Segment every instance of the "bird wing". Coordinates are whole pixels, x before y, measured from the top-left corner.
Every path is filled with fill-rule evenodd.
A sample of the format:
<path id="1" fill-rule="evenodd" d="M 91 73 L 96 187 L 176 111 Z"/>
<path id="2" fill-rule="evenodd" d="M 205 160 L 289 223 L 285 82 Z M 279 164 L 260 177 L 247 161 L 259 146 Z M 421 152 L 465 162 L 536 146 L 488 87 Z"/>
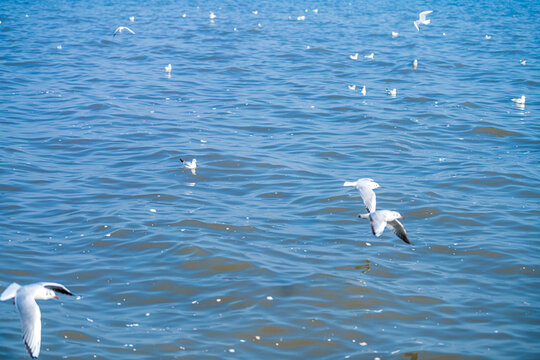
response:
<path id="1" fill-rule="evenodd" d="M 414 25 L 419 32 L 419 30 L 418 21 L 414 21 L 414 23 L 413 21 Z"/>
<path id="2" fill-rule="evenodd" d="M 369 188 L 367 184 L 365 184 L 357 186 L 358 191 L 359 191 L 368 212 L 370 213 L 375 211 L 376 209 L 376 196 L 374 191 L 370 188 Z"/>
<path id="3" fill-rule="evenodd" d="M 423 22 L 426 20 L 426 16 L 434 11 L 429 10 L 431 11 L 424 11 L 419 14 L 419 19 L 422 23 Z"/>
<path id="4" fill-rule="evenodd" d="M 0 296 L 0 301 L 3 301 L 11 299 L 15 297 L 17 291 L 20 287 L 21 286 L 16 283 L 12 283 L 4 290 Z"/>
<path id="5" fill-rule="evenodd" d="M 73 296 L 73 293 L 69 290 L 63 285 L 58 283 L 48 282 L 44 282 L 40 284 L 46 288 L 53 290 L 53 291 L 68 295 Z"/>
<path id="6" fill-rule="evenodd" d="M 20 314 L 23 339 L 29 354 L 32 358 L 36 358 L 39 356 L 41 343 L 41 315 L 39 307 L 34 299 L 28 295 L 21 298 L 17 297 L 16 300 L 16 304 Z"/>
<path id="7" fill-rule="evenodd" d="M 114 31 L 113 36 L 113 37 L 119 32 L 121 32 L 122 28 L 123 27 L 119 27 Z"/>
<path id="8" fill-rule="evenodd" d="M 129 28 L 130 27 L 125 27 L 125 30 L 129 31 L 131 34 L 135 34 L 136 33 Z"/>
<path id="9" fill-rule="evenodd" d="M 410 241 L 409 241 L 405 230 L 403 226 L 400 222 L 400 221 L 396 219 L 387 223 L 386 226 L 396 235 L 407 244 L 410 244 Z"/>
<path id="10" fill-rule="evenodd" d="M 375 212 L 374 213 L 370 213 L 370 220 L 372 231 L 373 234 L 377 237 L 378 237 L 382 234 L 387 223 L 386 218 L 383 213 Z"/>

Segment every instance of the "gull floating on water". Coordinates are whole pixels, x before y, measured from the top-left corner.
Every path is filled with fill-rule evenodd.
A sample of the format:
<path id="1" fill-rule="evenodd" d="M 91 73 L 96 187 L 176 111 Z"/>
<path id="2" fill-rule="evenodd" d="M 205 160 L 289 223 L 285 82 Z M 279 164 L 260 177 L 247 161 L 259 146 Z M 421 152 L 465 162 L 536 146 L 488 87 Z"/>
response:
<path id="1" fill-rule="evenodd" d="M 134 16 L 130 16 L 132 17 L 129 17 L 130 22 L 134 22 L 135 17 Z"/>
<path id="2" fill-rule="evenodd" d="M 131 33 L 131 34 L 135 34 L 135 32 L 133 31 L 128 27 L 121 26 L 119 27 L 114 31 L 113 36 L 113 37 L 116 36 L 117 33 L 123 33 L 121 32 L 125 30 L 127 31 Z"/>
<path id="3" fill-rule="evenodd" d="M 434 12 L 430 10 L 428 11 L 424 11 L 419 14 L 419 19 L 414 21 L 414 25 L 418 31 L 420 30 L 419 25 L 426 25 L 430 24 L 431 19 L 426 19 L 426 16 L 431 13 Z"/>
<path id="4" fill-rule="evenodd" d="M 319 12 L 318 8 L 316 9 L 311 10 L 316 14 L 318 14 L 318 10 Z"/>
<path id="5" fill-rule="evenodd" d="M 192 174 L 196 176 L 197 160 L 194 158 L 191 162 L 185 161 L 182 159 L 179 160 L 184 164 L 184 167 L 190 170 L 191 170 Z"/>
<path id="6" fill-rule="evenodd" d="M 306 17 L 305 15 L 301 15 L 303 16 L 298 16 L 297 19 L 299 21 L 304 21 Z"/>
<path id="7" fill-rule="evenodd" d="M 417 69 L 418 64 L 418 60 L 416 59 L 415 58 L 412 65 L 413 67 L 413 69 Z"/>
<path id="8" fill-rule="evenodd" d="M 369 59 L 374 59 L 374 53 L 371 53 L 371 54 L 364 56 L 364 58 Z"/>
<path id="9" fill-rule="evenodd" d="M 256 10 L 251 12 L 255 15 L 259 14 L 258 13 L 258 10 Z"/>
<path id="10" fill-rule="evenodd" d="M 399 221 L 398 218 L 403 218 L 399 212 L 387 210 L 379 210 L 364 214 L 360 214 L 359 218 L 365 219 L 369 219 L 370 221 L 372 232 L 376 237 L 380 237 L 383 232 L 385 227 L 391 230 L 397 236 L 406 243 L 410 244 L 405 230 L 403 226 Z"/>
<path id="11" fill-rule="evenodd" d="M 62 45 L 58 45 L 56 48 L 57 50 L 61 50 L 62 49 Z"/>
<path id="12" fill-rule="evenodd" d="M 166 71 L 169 75 L 170 74 L 172 70 L 172 66 L 173 65 L 169 64 L 168 65 L 164 67 L 165 73 Z"/>
<path id="13" fill-rule="evenodd" d="M 523 95 L 519 98 L 512 98 L 511 100 L 516 104 L 520 105 L 524 105 L 525 103 L 525 99 L 526 99 L 525 95 Z"/>
<path id="14" fill-rule="evenodd" d="M 524 66 L 526 65 L 527 60 L 520 60 L 520 64 Z"/>
<path id="15" fill-rule="evenodd" d="M 367 94 L 366 90 L 366 86 L 364 85 L 362 88 L 361 92 L 363 96 L 366 96 L 366 92 Z"/>
<path id="16" fill-rule="evenodd" d="M 348 85 L 349 90 L 354 90 L 352 91 L 356 90 L 356 85 L 354 84 L 352 85 Z"/>
<path id="17" fill-rule="evenodd" d="M 209 17 L 211 19 L 215 19 L 216 17 L 216 16 L 214 12 L 210 12 Z"/>
<path id="18" fill-rule="evenodd" d="M 489 40 L 490 39 L 493 37 L 489 35 L 485 35 L 485 39 Z"/>
<path id="19" fill-rule="evenodd" d="M 386 90 L 387 94 L 393 97 L 395 97 L 397 94 L 397 89 L 395 88 L 391 90 L 387 89 Z"/>
<path id="20" fill-rule="evenodd" d="M 356 53 L 353 55 L 348 56 L 353 60 L 357 60 L 359 55 L 360 54 Z"/>
<path id="21" fill-rule="evenodd" d="M 5 301 L 13 298 L 20 315 L 23 339 L 29 354 L 33 358 L 38 358 L 40 352 L 41 342 L 41 312 L 35 300 L 45 300 L 53 298 L 58 298 L 54 291 L 72 296 L 74 295 L 65 287 L 61 284 L 49 282 L 42 282 L 21 286 L 16 283 L 12 283 L 4 290 L 0 296 L 0 300 Z"/>
<path id="22" fill-rule="evenodd" d="M 376 207 L 376 198 L 375 194 L 373 190 L 381 186 L 372 179 L 368 178 L 361 178 L 356 181 L 352 182 L 348 181 L 344 182 L 343 186 L 347 186 L 354 187 L 359 191 L 363 201 L 366 207 L 366 210 L 369 212 L 375 211 Z"/>
<path id="23" fill-rule="evenodd" d="M 399 35 L 399 33 L 397 32 L 392 31 L 392 38 L 398 37 Z"/>

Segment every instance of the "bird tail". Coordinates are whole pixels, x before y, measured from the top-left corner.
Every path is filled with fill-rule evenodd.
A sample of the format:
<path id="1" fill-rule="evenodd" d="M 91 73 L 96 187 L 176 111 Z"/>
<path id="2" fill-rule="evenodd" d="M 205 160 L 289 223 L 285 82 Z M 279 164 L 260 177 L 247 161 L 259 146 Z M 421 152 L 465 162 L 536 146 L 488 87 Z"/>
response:
<path id="1" fill-rule="evenodd" d="M 15 297 L 17 291 L 20 287 L 21 286 L 16 283 L 12 283 L 4 290 L 0 296 L 0 300 L 3 301 L 11 299 Z"/>
<path id="2" fill-rule="evenodd" d="M 351 182 L 348 181 L 344 182 L 343 186 L 347 186 L 354 187 L 357 185 L 357 182 Z"/>

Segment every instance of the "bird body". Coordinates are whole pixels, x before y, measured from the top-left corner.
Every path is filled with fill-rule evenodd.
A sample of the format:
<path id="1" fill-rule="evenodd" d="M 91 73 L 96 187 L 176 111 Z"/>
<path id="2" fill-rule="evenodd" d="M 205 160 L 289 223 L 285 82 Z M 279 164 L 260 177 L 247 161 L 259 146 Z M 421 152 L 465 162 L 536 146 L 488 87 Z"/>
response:
<path id="1" fill-rule="evenodd" d="M 123 26 L 119 26 L 115 31 L 114 30 L 113 37 L 125 30 L 131 33 L 131 34 L 135 34 L 135 32 L 128 27 Z"/>
<path id="2" fill-rule="evenodd" d="M 373 190 L 382 187 L 372 179 L 368 178 L 361 178 L 356 181 L 352 182 L 348 181 L 344 182 L 343 186 L 347 186 L 354 187 L 359 191 L 368 212 L 369 213 L 376 210 L 376 198 L 375 194 Z"/>
<path id="3" fill-rule="evenodd" d="M 374 53 L 371 53 L 371 54 L 364 56 L 364 58 L 369 59 L 374 59 Z"/>
<path id="4" fill-rule="evenodd" d="M 169 64 L 163 68 L 166 70 L 164 71 L 170 74 L 172 70 L 172 66 L 173 65 Z"/>
<path id="5" fill-rule="evenodd" d="M 416 59 L 414 59 L 413 64 L 413 69 L 417 69 L 418 64 L 418 60 Z"/>
<path id="6" fill-rule="evenodd" d="M 191 162 L 185 161 L 182 159 L 179 160 L 184 164 L 184 167 L 190 170 L 194 176 L 196 173 L 197 164 L 197 160 L 194 158 Z"/>
<path id="7" fill-rule="evenodd" d="M 33 359 L 39 356 L 41 344 L 41 312 L 35 300 L 45 300 L 53 298 L 57 298 L 55 291 L 61 293 L 74 296 L 64 285 L 50 282 L 41 282 L 22 286 L 16 283 L 12 283 L 4 290 L 0 296 L 1 301 L 13 299 L 16 305 L 20 315 L 23 339 L 29 354 Z"/>
<path id="8" fill-rule="evenodd" d="M 365 84 L 362 88 L 361 92 L 363 96 L 366 96 L 367 90 L 366 92 L 366 88 Z"/>
<path id="9" fill-rule="evenodd" d="M 526 65 L 527 60 L 520 60 L 520 64 L 524 66 Z"/>
<path id="10" fill-rule="evenodd" d="M 395 97 L 397 94 L 397 89 L 395 88 L 391 90 L 387 89 L 386 90 L 387 94 L 393 97 Z"/>
<path id="11" fill-rule="evenodd" d="M 419 25 L 426 25 L 430 24 L 431 20 L 426 18 L 427 15 L 433 12 L 434 11 L 428 10 L 430 11 L 424 11 L 419 14 L 419 19 L 414 21 L 414 25 L 418 31 L 420 30 Z"/>
<path id="12" fill-rule="evenodd" d="M 372 232 L 376 237 L 380 237 L 386 228 L 390 229 L 397 236 L 406 243 L 410 244 L 405 230 L 403 226 L 398 219 L 403 218 L 399 212 L 387 210 L 378 210 L 365 214 L 360 214 L 359 217 L 363 219 L 369 219 L 370 221 Z"/>
<path id="13" fill-rule="evenodd" d="M 526 98 L 525 95 L 523 95 L 519 98 L 512 98 L 511 100 L 515 103 L 520 105 L 524 105 L 525 103 Z"/>
<path id="14" fill-rule="evenodd" d="M 399 33 L 397 32 L 392 31 L 392 38 L 395 38 L 399 36 Z"/>

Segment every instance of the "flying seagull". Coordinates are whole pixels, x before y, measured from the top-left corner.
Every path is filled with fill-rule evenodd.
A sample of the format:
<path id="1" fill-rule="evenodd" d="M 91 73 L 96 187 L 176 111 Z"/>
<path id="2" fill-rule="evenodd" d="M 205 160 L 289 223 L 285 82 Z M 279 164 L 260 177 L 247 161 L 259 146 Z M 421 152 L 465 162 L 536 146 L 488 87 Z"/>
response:
<path id="1" fill-rule="evenodd" d="M 420 30 L 419 25 L 426 25 L 430 24 L 431 19 L 426 19 L 426 16 L 431 13 L 434 12 L 430 10 L 428 11 L 424 11 L 419 14 L 419 19 L 414 21 L 414 25 L 418 31 Z"/>
<path id="2" fill-rule="evenodd" d="M 354 182 L 350 182 L 348 181 L 344 182 L 343 186 L 348 186 L 355 187 L 359 191 L 368 212 L 369 213 L 376 210 L 376 198 L 375 194 L 373 190 L 382 187 L 377 183 L 369 178 L 361 178 Z"/>
<path id="3" fill-rule="evenodd" d="M 372 232 L 376 237 L 380 237 L 386 227 L 389 229 L 397 236 L 406 243 L 410 245 L 410 241 L 408 240 L 406 232 L 403 226 L 399 221 L 398 218 L 403 218 L 399 212 L 387 210 L 375 210 L 377 211 L 370 212 L 366 214 L 360 214 L 358 218 L 366 219 L 370 220 Z"/>
<path id="4" fill-rule="evenodd" d="M 119 27 L 114 31 L 113 36 L 113 37 L 117 35 L 117 33 L 122 33 L 123 30 L 125 30 L 131 33 L 131 34 L 135 34 L 136 33 L 129 28 L 130 27 L 121 26 Z"/>
<path id="5" fill-rule="evenodd" d="M 40 352 L 41 342 L 41 312 L 35 300 L 45 300 L 53 298 L 59 299 L 54 292 L 57 292 L 72 296 L 74 295 L 62 284 L 49 282 L 41 282 L 22 286 L 16 283 L 12 283 L 4 290 L 0 296 L 1 301 L 13 299 L 19 312 L 21 321 L 23 339 L 29 354 L 31 358 L 38 358 Z"/>

